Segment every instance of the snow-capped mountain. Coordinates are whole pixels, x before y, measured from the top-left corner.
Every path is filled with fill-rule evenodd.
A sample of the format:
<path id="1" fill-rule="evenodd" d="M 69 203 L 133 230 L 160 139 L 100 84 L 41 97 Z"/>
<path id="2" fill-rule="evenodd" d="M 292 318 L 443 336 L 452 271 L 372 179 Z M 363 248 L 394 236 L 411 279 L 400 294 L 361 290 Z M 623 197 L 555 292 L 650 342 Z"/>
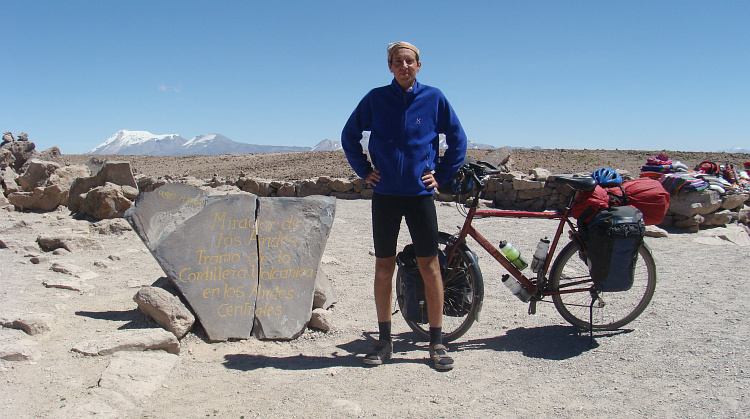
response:
<path id="1" fill-rule="evenodd" d="M 745 153 L 750 154 L 750 149 L 739 147 L 733 147 L 735 148 L 730 148 L 722 150 L 718 151 L 720 152 L 735 153 Z"/>
<path id="2" fill-rule="evenodd" d="M 85 154 L 93 154 L 148 155 L 209 155 L 290 152 L 309 151 L 310 147 L 259 145 L 236 142 L 220 134 L 200 135 L 188 140 L 177 134 L 165 135 L 155 135 L 145 131 L 137 131 L 121 130 L 100 145 Z"/>
<path id="3" fill-rule="evenodd" d="M 85 153 L 88 154 L 118 154 L 141 155 L 171 155 L 173 150 L 178 149 L 188 141 L 181 136 L 176 134 L 160 135 L 155 135 L 145 131 L 137 131 L 121 130 L 101 144 L 95 148 Z"/>
<path id="4" fill-rule="evenodd" d="M 319 143 L 314 147 L 313 147 L 311 151 L 330 151 L 343 150 L 342 146 L 340 141 L 336 141 L 328 139 L 325 139 Z"/>
<path id="5" fill-rule="evenodd" d="M 260 145 L 236 142 L 221 134 L 199 135 L 188 141 L 178 134 L 156 135 L 146 131 L 139 131 L 121 130 L 101 144 L 84 154 L 145 155 L 162 155 L 167 156 L 239 154 L 287 152 L 343 150 L 340 141 L 325 139 L 312 148 L 308 147 Z M 496 148 L 490 145 L 479 144 L 469 141 L 468 149 L 491 149 Z M 369 142 L 369 132 L 365 132 L 362 141 L 363 149 L 367 149 Z M 440 135 L 440 149 L 446 149 L 445 137 Z"/>

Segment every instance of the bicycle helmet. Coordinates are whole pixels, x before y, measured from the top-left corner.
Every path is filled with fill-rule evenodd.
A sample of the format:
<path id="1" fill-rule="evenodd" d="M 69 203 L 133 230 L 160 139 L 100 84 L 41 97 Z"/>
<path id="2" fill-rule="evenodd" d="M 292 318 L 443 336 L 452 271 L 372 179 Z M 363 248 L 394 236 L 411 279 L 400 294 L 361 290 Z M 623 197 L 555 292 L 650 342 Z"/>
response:
<path id="1" fill-rule="evenodd" d="M 601 168 L 594 171 L 590 176 L 595 179 L 598 185 L 603 187 L 607 187 L 618 186 L 622 184 L 622 178 L 615 170 L 608 168 Z"/>

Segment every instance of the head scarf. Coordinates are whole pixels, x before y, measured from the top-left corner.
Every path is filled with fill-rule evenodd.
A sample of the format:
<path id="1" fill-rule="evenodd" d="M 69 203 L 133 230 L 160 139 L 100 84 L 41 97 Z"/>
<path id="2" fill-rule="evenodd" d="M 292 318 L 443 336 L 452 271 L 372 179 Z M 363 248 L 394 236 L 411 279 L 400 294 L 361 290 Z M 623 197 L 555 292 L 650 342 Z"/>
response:
<path id="1" fill-rule="evenodd" d="M 393 54 L 396 50 L 404 48 L 411 50 L 416 54 L 417 61 L 419 61 L 419 57 L 420 53 L 417 47 L 407 42 L 400 41 L 398 42 L 393 42 L 388 44 L 387 48 L 388 62 L 390 63 Z"/>

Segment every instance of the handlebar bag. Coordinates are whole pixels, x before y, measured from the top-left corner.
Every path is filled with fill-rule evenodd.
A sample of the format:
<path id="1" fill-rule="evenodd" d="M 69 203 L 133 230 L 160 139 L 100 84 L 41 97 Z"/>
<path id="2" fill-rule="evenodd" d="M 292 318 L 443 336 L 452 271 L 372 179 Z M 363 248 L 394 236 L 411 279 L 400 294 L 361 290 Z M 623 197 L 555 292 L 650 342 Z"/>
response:
<path id="1" fill-rule="evenodd" d="M 634 280 L 634 273 L 639 249 L 642 245 L 645 234 L 645 226 L 642 213 L 636 208 L 628 206 L 622 206 L 603 209 L 596 214 L 586 226 L 587 260 L 592 279 L 599 290 L 608 292 L 627 291 L 632 287 Z"/>
<path id="2" fill-rule="evenodd" d="M 423 324 L 428 323 L 427 306 L 424 287 L 424 283 L 419 270 L 413 245 L 409 244 L 397 255 L 398 273 L 401 279 L 401 287 L 397 290 L 397 294 L 404 319 Z"/>

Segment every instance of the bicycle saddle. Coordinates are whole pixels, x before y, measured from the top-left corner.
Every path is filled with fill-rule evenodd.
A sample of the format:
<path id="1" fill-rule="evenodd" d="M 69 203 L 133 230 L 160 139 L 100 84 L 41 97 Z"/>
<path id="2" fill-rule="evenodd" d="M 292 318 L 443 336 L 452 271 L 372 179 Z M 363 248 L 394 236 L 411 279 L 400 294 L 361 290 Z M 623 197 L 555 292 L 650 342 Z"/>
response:
<path id="1" fill-rule="evenodd" d="M 595 179 L 589 176 L 585 177 L 573 177 L 557 176 L 554 182 L 566 184 L 577 190 L 586 191 L 590 191 L 594 190 L 597 185 L 597 183 Z"/>

